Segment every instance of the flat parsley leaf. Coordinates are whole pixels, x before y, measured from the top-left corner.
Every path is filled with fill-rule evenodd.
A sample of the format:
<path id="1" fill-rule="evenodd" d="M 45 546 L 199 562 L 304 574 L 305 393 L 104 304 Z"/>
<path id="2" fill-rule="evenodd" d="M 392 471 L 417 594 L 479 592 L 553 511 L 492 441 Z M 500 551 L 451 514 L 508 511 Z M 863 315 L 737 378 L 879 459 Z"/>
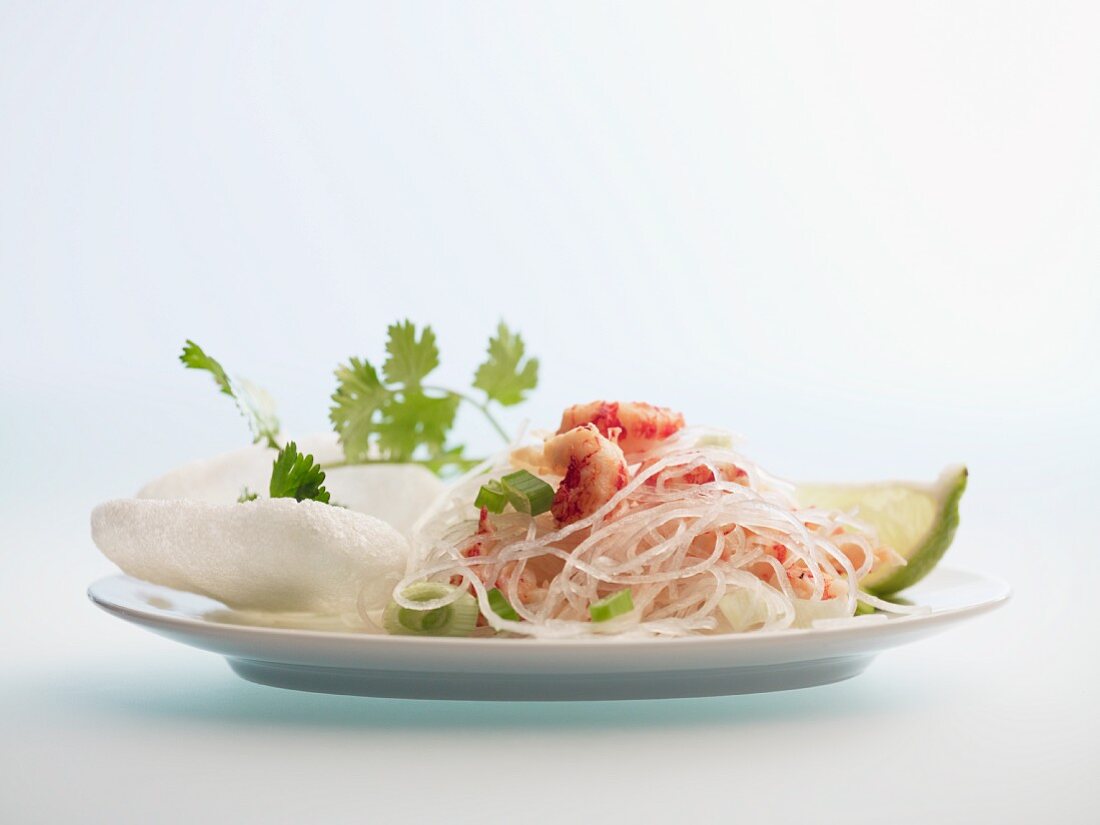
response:
<path id="1" fill-rule="evenodd" d="M 270 395 L 260 387 L 244 379 L 232 379 L 217 360 L 206 354 L 199 345 L 188 339 L 180 356 L 180 360 L 186 368 L 204 370 L 210 372 L 221 392 L 233 398 L 238 409 L 245 418 L 252 433 L 254 443 L 265 441 L 271 448 L 278 449 L 277 436 L 280 429 L 280 423 L 275 412 L 275 404 Z"/>
<path id="2" fill-rule="evenodd" d="M 524 393 L 535 388 L 538 380 L 538 361 L 535 357 L 524 360 L 525 347 L 522 337 L 517 333 L 513 333 L 503 321 L 498 324 L 497 335 L 491 338 L 488 347 L 488 358 L 475 372 L 474 386 L 486 392 L 488 398 L 507 407 L 524 401 Z"/>
<path id="3" fill-rule="evenodd" d="M 273 464 L 269 490 L 271 498 L 293 498 L 298 501 L 309 500 L 328 503 L 330 497 L 328 491 L 324 488 L 325 474 L 319 465 L 315 464 L 312 455 L 304 455 L 298 452 L 295 442 L 291 442 L 281 449 Z"/>
<path id="4" fill-rule="evenodd" d="M 352 357 L 347 366 L 339 366 L 335 373 L 338 380 L 338 386 L 332 397 L 333 404 L 329 416 L 344 448 L 345 454 L 350 461 L 360 461 L 369 457 L 371 436 L 376 430 L 375 413 L 390 400 L 392 393 L 382 383 L 375 368 L 367 361 Z"/>
<path id="5" fill-rule="evenodd" d="M 386 350 L 389 356 L 383 366 L 383 372 L 387 381 L 415 388 L 419 386 L 423 378 L 439 365 L 439 353 L 434 332 L 430 326 L 425 326 L 418 340 L 415 325 L 406 320 L 389 326 Z"/>

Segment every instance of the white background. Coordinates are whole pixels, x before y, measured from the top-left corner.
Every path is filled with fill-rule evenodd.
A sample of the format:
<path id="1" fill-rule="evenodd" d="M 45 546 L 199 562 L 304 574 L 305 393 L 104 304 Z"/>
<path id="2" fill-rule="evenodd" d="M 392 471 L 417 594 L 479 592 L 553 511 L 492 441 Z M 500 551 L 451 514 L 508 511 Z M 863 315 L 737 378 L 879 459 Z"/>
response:
<path id="1" fill-rule="evenodd" d="M 621 822 L 742 821 L 1093 822 L 1098 755 L 1096 592 L 1100 319 L 1100 6 L 1090 3 L 504 4 L 0 3 L 0 509 L 0 822 L 390 821 Z M 294 694 L 242 683 L 216 658 L 137 631 L 93 610 L 82 588 L 111 569 L 88 540 L 87 511 L 180 462 L 241 445 L 247 437 L 227 400 L 174 361 L 186 336 L 271 390 L 292 433 L 324 430 L 332 367 L 353 353 L 378 359 L 387 323 L 405 316 L 435 325 L 443 354 L 440 381 L 466 382 L 498 317 L 520 329 L 544 366 L 537 397 L 507 420 L 552 423 L 563 405 L 596 397 L 648 399 L 747 434 L 751 453 L 778 474 L 812 478 L 932 477 L 946 462 L 967 461 L 973 475 L 951 564 L 999 573 L 1017 589 L 1008 608 L 944 636 L 884 655 L 866 674 L 848 683 L 786 694 L 653 703 L 517 705 L 414 703 Z M 493 443 L 472 417 L 461 428 L 475 448 Z"/>

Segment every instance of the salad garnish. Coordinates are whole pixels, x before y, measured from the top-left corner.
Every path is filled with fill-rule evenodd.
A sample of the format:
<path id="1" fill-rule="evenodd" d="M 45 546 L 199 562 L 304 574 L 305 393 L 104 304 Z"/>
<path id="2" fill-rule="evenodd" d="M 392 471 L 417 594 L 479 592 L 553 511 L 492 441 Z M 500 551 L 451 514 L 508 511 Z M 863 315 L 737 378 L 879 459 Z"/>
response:
<path id="1" fill-rule="evenodd" d="M 274 412 L 274 402 L 266 391 L 245 379 L 230 377 L 218 361 L 205 353 L 199 345 L 188 338 L 179 359 L 186 368 L 206 371 L 211 374 L 220 392 L 231 397 L 246 420 L 253 435 L 254 443 L 264 442 L 271 448 L 278 449 L 279 421 Z"/>
<path id="2" fill-rule="evenodd" d="M 338 383 L 329 417 L 341 440 L 347 463 L 402 462 L 421 463 L 438 473 L 471 468 L 479 460 L 466 457 L 464 445 L 448 443 L 459 405 L 465 402 L 480 412 L 505 443 L 510 437 L 492 412 L 492 405 L 511 406 L 524 401 L 526 393 L 537 385 L 538 360 L 526 357 L 523 339 L 501 322 L 489 342 L 487 359 L 475 372 L 473 387 L 485 393 L 484 401 L 457 390 L 426 384 L 425 379 L 439 366 L 439 353 L 434 332 L 426 325 L 418 336 L 416 326 L 407 320 L 388 327 L 387 354 L 381 373 L 366 359 L 353 358 L 335 370 Z"/>
<path id="3" fill-rule="evenodd" d="M 501 321 L 489 341 L 486 360 L 476 368 L 471 386 L 485 394 L 482 400 L 469 393 L 424 383 L 426 378 L 439 366 L 439 348 L 431 325 L 419 329 L 407 319 L 387 327 L 386 356 L 380 372 L 368 359 L 353 357 L 335 370 L 337 382 L 329 418 L 344 450 L 345 460 L 328 467 L 380 463 L 416 463 L 444 476 L 473 467 L 482 459 L 466 456 L 464 445 L 449 442 L 459 405 L 466 403 L 479 411 L 504 442 L 510 441 L 507 433 L 494 414 L 494 406 L 507 407 L 521 403 L 538 382 L 539 359 L 527 355 L 523 337 Z M 328 502 L 328 495 L 320 484 L 325 475 L 312 456 L 302 456 L 293 445 L 280 446 L 280 424 L 270 394 L 245 379 L 231 376 L 218 360 L 207 354 L 198 344 L 188 338 L 179 359 L 186 368 L 209 372 L 220 392 L 231 397 L 247 421 L 255 441 L 282 452 L 272 465 L 270 497 L 290 497 Z M 518 479 L 502 496 L 517 508 L 538 508 L 547 493 L 532 479 Z M 254 501 L 258 494 L 245 488 L 238 501 Z"/>
<path id="4" fill-rule="evenodd" d="M 473 597 L 449 585 L 435 582 L 426 582 L 412 585 L 402 591 L 402 599 L 411 603 L 412 607 L 404 607 L 392 601 L 383 614 L 383 626 L 389 634 L 397 635 L 466 636 L 474 630 L 478 620 L 478 605 Z M 440 605 L 434 604 L 449 597 L 452 600 Z"/>
<path id="5" fill-rule="evenodd" d="M 329 504 L 330 495 L 323 485 L 326 475 L 319 465 L 315 463 L 312 455 L 305 455 L 298 451 L 296 444 L 292 441 L 281 449 L 273 464 L 269 493 L 271 498 L 293 498 L 298 501 L 309 500 Z"/>
<path id="6" fill-rule="evenodd" d="M 603 598 L 589 605 L 588 611 L 592 622 L 605 622 L 622 615 L 627 614 L 634 610 L 632 595 L 630 589 L 624 589 Z"/>
<path id="7" fill-rule="evenodd" d="M 539 515 L 550 510 L 554 499 L 554 487 L 526 470 L 521 469 L 503 476 L 498 480 L 490 480 L 480 488 L 474 502 L 474 506 L 479 509 L 484 508 L 491 513 L 498 514 L 503 513 L 507 505 L 511 504 L 516 511 L 534 516 Z"/>

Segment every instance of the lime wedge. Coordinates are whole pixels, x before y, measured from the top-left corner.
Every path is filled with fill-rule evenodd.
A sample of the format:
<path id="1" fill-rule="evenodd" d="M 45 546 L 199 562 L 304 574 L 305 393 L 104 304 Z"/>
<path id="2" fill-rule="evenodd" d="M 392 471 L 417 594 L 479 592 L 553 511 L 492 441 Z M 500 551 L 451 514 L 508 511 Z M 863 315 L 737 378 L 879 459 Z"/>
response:
<path id="1" fill-rule="evenodd" d="M 865 590 L 880 596 L 895 593 L 917 582 L 934 568 L 951 543 L 959 522 L 959 503 L 966 486 L 968 474 L 965 466 L 955 465 L 945 469 L 935 483 L 886 482 L 862 485 L 805 484 L 797 486 L 796 497 L 801 505 L 854 512 L 857 518 L 876 528 L 880 542 L 894 549 L 908 563 L 878 567 L 859 582 Z"/>

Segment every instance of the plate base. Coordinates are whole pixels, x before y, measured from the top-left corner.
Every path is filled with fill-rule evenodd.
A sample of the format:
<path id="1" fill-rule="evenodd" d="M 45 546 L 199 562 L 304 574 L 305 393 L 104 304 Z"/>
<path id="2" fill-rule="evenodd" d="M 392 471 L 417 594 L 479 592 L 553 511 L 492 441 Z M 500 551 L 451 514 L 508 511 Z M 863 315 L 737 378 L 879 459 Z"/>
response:
<path id="1" fill-rule="evenodd" d="M 689 679 L 679 672 L 588 673 L 544 675 L 520 674 L 375 670 L 295 665 L 238 658 L 226 658 L 231 668 L 244 679 L 259 684 L 301 691 L 389 698 L 512 701 L 589 701 L 593 700 L 679 698 L 743 694 L 796 689 L 838 682 L 858 675 L 871 663 L 874 655 L 859 655 L 786 664 L 747 666 L 693 671 Z"/>

